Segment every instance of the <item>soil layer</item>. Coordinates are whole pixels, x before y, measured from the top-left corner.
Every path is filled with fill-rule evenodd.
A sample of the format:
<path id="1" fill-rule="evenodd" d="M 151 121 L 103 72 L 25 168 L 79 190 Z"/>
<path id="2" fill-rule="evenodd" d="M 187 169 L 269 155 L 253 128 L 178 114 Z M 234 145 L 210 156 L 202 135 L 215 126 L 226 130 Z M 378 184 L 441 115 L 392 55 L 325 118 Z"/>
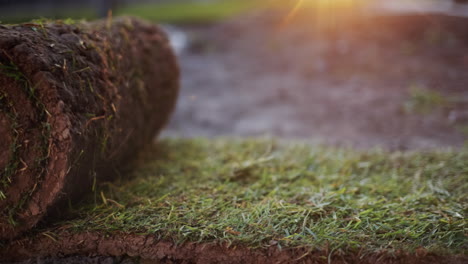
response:
<path id="1" fill-rule="evenodd" d="M 172 242 L 158 240 L 156 237 L 121 233 L 108 234 L 92 232 L 80 233 L 71 233 L 65 232 L 52 235 L 45 234 L 34 239 L 27 238 L 15 242 L 0 252 L 4 259 L 12 262 L 30 258 L 53 257 L 60 257 L 73 255 L 88 256 L 111 256 L 115 257 L 130 256 L 136 256 L 143 260 L 139 263 L 228 263 L 236 264 L 241 263 L 331 263 L 378 263 L 448 263 L 459 264 L 468 262 L 467 256 L 444 256 L 427 253 L 424 249 L 413 254 L 401 252 L 395 252 L 391 253 L 383 251 L 372 255 L 363 255 L 358 251 L 335 251 L 330 250 L 318 251 L 302 248 L 279 249 L 274 246 L 267 248 L 253 249 L 242 246 L 231 246 L 212 243 L 192 243 L 176 244 Z"/>

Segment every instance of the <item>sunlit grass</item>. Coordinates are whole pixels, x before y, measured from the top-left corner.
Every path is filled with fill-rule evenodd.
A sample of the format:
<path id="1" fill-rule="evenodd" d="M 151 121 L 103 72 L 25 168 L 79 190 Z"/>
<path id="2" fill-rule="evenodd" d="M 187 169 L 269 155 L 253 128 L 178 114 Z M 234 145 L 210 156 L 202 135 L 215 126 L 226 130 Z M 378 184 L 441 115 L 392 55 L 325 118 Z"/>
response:
<path id="1" fill-rule="evenodd" d="M 359 152 L 351 150 L 295 145 L 287 145 L 270 140 L 245 140 L 241 141 L 223 140 L 212 141 L 202 140 L 165 140 L 144 155 L 137 170 L 130 175 L 124 176 L 125 180 L 104 184 L 87 203 L 73 211 L 74 220 L 58 223 L 57 227 L 75 232 L 129 232 L 156 236 L 160 239 L 174 241 L 225 242 L 253 247 L 265 247 L 269 246 L 323 248 L 350 250 L 360 249 L 369 253 L 384 250 L 390 252 L 400 249 L 410 251 L 420 248 L 443 254 L 466 253 L 466 243 L 468 196 L 468 152 L 391 153 L 376 150 Z"/>
<path id="2" fill-rule="evenodd" d="M 217 1 L 183 2 L 147 3 L 133 3 L 123 6 L 118 6 L 113 12 L 113 16 L 124 15 L 128 15 L 135 16 L 157 22 L 174 23 L 205 22 L 212 22 L 254 10 L 271 8 L 270 9 L 282 10 L 285 14 L 292 11 L 293 15 L 301 11 L 312 14 L 316 16 L 318 11 L 319 16 L 330 13 L 340 17 L 341 10 L 349 10 L 363 5 L 363 1 L 353 0 L 337 0 L 333 1 L 323 0 L 295 0 L 291 1 L 275 0 L 221 0 Z M 9 15 L 3 15 L 0 20 L 5 23 L 14 23 L 23 22 L 38 18 L 59 19 L 69 18 L 76 19 L 85 19 L 89 20 L 97 18 L 97 11 L 88 6 L 87 8 L 65 9 L 58 9 L 42 13 L 38 13 L 33 10 L 24 10 L 23 12 Z"/>
<path id="3" fill-rule="evenodd" d="M 131 15 L 154 21 L 161 22 L 211 22 L 232 16 L 252 9 L 261 5 L 258 1 L 238 0 L 234 1 L 230 0 L 223 0 L 225 1 L 201 2 L 176 3 L 154 4 L 145 4 L 133 5 L 117 10 L 116 15 Z"/>
<path id="4" fill-rule="evenodd" d="M 113 15 L 130 15 L 158 22 L 184 23 L 185 22 L 211 22 L 230 17 L 240 13 L 248 11 L 261 6 L 265 6 L 266 1 L 232 0 L 222 0 L 220 1 L 194 2 L 177 2 L 137 4 L 133 3 L 126 6 L 119 6 L 113 11 Z M 4 23 L 16 23 L 28 21 L 39 18 L 60 19 L 66 18 L 79 19 L 87 19 L 89 20 L 97 18 L 97 11 L 90 8 L 78 8 L 74 9 L 58 9 L 41 13 L 38 13 L 33 10 L 24 10 L 23 12 L 9 15 L 4 14 L 0 19 Z"/>

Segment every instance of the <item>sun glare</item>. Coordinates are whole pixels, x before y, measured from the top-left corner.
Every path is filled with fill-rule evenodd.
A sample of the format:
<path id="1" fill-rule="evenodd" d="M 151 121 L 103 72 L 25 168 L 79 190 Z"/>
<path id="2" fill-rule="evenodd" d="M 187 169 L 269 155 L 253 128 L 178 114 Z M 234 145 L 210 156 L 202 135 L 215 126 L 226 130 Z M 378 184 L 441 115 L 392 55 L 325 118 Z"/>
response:
<path id="1" fill-rule="evenodd" d="M 325 21 L 335 20 L 333 21 L 339 20 L 343 18 L 348 18 L 351 16 L 355 16 L 363 5 L 366 0 L 295 0 L 293 4 L 289 7 L 290 10 L 284 19 L 283 25 L 287 24 L 297 16 L 301 13 L 311 17 L 317 20 L 327 22 Z"/>
<path id="2" fill-rule="evenodd" d="M 359 0 L 305 0 L 306 4 L 317 7 L 318 8 L 349 8 L 354 7 L 358 4 Z"/>

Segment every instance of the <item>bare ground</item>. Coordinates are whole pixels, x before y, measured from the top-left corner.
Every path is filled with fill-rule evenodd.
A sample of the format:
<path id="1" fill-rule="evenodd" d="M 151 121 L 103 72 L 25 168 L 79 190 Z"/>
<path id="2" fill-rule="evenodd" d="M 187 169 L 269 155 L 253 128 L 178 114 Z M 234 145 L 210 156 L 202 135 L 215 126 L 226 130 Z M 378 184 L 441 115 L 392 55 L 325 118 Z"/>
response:
<path id="1" fill-rule="evenodd" d="M 468 19 L 433 14 L 419 15 L 390 16 L 382 18 L 364 18 L 365 22 L 355 21 L 321 30 L 316 28 L 317 20 L 301 17 L 281 27 L 284 14 L 261 13 L 243 17 L 221 24 L 186 28 L 190 38 L 190 47 L 179 57 L 182 68 L 182 91 L 177 111 L 164 135 L 188 137 L 247 136 L 275 136 L 286 138 L 304 139 L 311 142 L 363 148 L 381 147 L 388 149 L 422 149 L 444 147 L 461 147 L 467 138 L 466 127 L 468 116 L 468 45 L 466 36 L 468 31 Z M 445 98 L 448 103 L 443 105 L 428 105 L 429 111 L 407 110 L 419 99 L 412 95 L 416 91 L 433 91 Z"/>

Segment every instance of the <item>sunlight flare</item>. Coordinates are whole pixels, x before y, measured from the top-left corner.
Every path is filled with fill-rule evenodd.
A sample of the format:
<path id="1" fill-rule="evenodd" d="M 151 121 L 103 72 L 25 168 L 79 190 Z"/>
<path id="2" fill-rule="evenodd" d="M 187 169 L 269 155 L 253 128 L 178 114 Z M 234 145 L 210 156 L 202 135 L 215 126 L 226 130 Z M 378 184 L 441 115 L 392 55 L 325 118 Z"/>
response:
<path id="1" fill-rule="evenodd" d="M 295 17 L 297 13 L 301 8 L 304 3 L 305 0 L 298 0 L 297 2 L 292 9 L 285 18 L 282 23 L 282 25 L 284 25 L 288 24 L 291 20 L 291 19 Z"/>
<path id="2" fill-rule="evenodd" d="M 368 0 L 295 0 L 291 5 L 289 11 L 282 21 L 281 26 L 284 26 L 288 24 L 297 17 L 302 15 L 310 18 L 316 21 L 320 24 L 333 24 L 337 21 L 348 18 L 358 16 L 361 9 Z"/>

